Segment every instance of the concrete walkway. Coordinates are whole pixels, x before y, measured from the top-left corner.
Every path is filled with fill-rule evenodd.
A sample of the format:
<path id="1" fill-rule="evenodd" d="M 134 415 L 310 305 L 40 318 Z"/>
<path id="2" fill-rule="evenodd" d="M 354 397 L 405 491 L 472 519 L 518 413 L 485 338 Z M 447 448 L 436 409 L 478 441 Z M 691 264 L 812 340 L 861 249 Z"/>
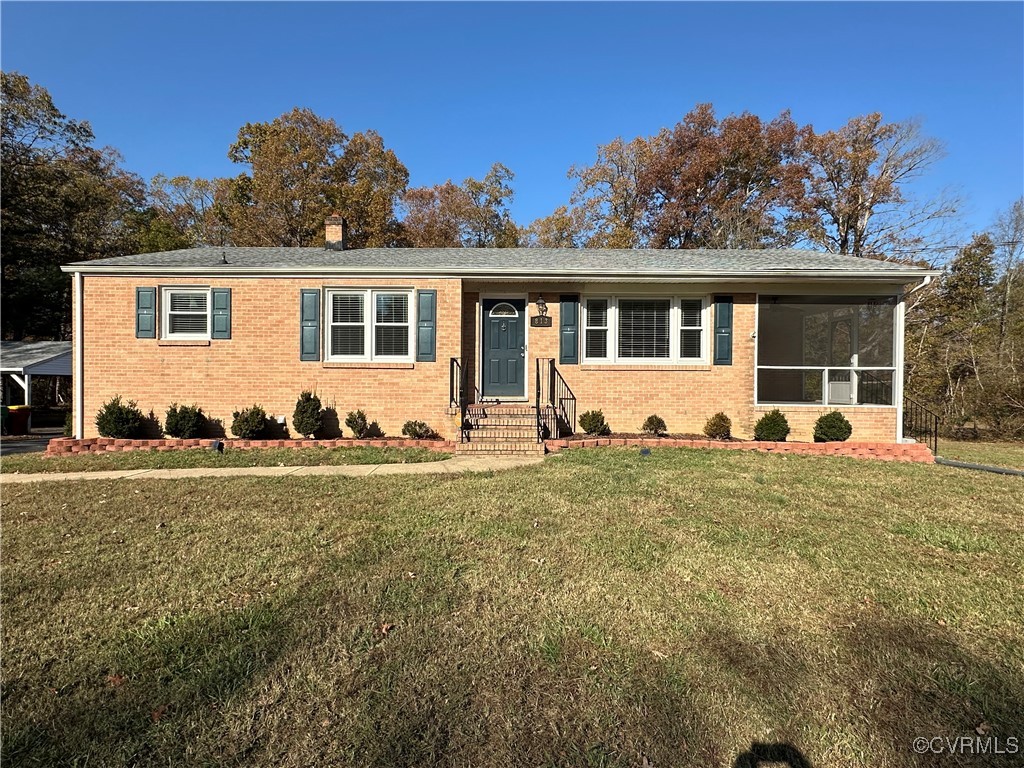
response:
<path id="1" fill-rule="evenodd" d="M 170 479 L 216 477 L 284 477 L 329 476 L 362 477 L 374 475 L 419 474 L 454 474 L 496 471 L 538 464 L 543 461 L 543 457 L 527 456 L 459 456 L 436 462 L 315 466 L 217 467 L 177 469 L 146 469 L 60 473 L 44 473 L 28 474 L 6 473 L 0 474 L 0 484 L 59 481 L 141 479 Z"/>

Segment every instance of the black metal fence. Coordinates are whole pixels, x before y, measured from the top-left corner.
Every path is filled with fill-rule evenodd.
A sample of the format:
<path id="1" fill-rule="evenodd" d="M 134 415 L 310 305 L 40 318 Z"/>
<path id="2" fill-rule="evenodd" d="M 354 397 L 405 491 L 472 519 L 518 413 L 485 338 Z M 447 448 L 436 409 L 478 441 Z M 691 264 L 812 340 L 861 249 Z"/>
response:
<path id="1" fill-rule="evenodd" d="M 938 437 L 940 421 L 939 416 L 914 400 L 905 397 L 903 405 L 903 433 L 905 437 L 910 437 L 927 444 L 933 454 L 937 455 Z"/>

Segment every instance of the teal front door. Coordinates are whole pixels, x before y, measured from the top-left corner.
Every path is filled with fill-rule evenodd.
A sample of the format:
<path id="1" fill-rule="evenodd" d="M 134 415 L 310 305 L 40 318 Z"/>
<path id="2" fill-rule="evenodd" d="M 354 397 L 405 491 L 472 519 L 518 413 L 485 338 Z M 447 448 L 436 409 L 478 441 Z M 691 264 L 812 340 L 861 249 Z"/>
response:
<path id="1" fill-rule="evenodd" d="M 525 382 L 526 343 L 525 334 L 525 299 L 486 299 L 482 300 L 483 332 L 482 355 L 483 359 L 481 389 L 483 398 L 494 399 L 524 397 L 526 393 Z"/>

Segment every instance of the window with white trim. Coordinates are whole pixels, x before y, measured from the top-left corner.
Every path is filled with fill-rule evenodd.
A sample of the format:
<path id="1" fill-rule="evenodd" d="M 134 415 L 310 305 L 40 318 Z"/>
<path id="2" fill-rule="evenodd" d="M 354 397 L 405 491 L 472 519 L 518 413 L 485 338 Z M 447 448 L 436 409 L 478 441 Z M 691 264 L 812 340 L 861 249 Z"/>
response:
<path id="1" fill-rule="evenodd" d="M 609 358 L 608 328 L 609 308 L 609 299 L 586 299 L 585 347 L 583 356 L 588 359 L 599 360 L 605 360 Z"/>
<path id="2" fill-rule="evenodd" d="M 704 303 L 702 299 L 696 298 L 685 298 L 680 300 L 680 357 L 684 359 L 703 359 L 703 333 Z"/>
<path id="3" fill-rule="evenodd" d="M 326 339 L 327 361 L 378 361 L 411 362 L 413 358 L 413 324 L 411 320 L 412 291 L 398 291 L 391 289 L 341 289 L 326 291 L 327 308 Z"/>
<path id="4" fill-rule="evenodd" d="M 705 364 L 710 344 L 707 338 L 709 324 L 707 319 L 709 303 L 707 297 L 615 296 L 606 298 L 588 297 L 583 301 L 583 362 L 602 362 L 672 364 Z"/>
<path id="5" fill-rule="evenodd" d="M 194 288 L 164 287 L 161 295 L 162 317 L 162 338 L 172 340 L 176 339 L 187 340 L 210 340 L 210 288 Z"/>

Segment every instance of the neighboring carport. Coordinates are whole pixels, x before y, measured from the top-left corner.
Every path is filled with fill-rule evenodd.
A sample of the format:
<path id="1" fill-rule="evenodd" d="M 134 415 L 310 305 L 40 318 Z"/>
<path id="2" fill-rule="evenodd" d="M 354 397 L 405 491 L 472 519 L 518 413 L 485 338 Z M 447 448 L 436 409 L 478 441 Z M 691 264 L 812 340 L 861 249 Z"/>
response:
<path id="1" fill-rule="evenodd" d="M 3 405 L 8 406 L 13 405 L 11 395 L 20 389 L 22 393 L 20 399 L 25 406 L 32 407 L 32 378 L 40 376 L 72 376 L 72 350 L 70 341 L 52 341 L 32 342 L 0 341 L 0 374 L 3 378 Z M 29 411 L 27 428 L 31 429 L 31 411 Z M 12 386 L 12 382 L 18 386 Z"/>

